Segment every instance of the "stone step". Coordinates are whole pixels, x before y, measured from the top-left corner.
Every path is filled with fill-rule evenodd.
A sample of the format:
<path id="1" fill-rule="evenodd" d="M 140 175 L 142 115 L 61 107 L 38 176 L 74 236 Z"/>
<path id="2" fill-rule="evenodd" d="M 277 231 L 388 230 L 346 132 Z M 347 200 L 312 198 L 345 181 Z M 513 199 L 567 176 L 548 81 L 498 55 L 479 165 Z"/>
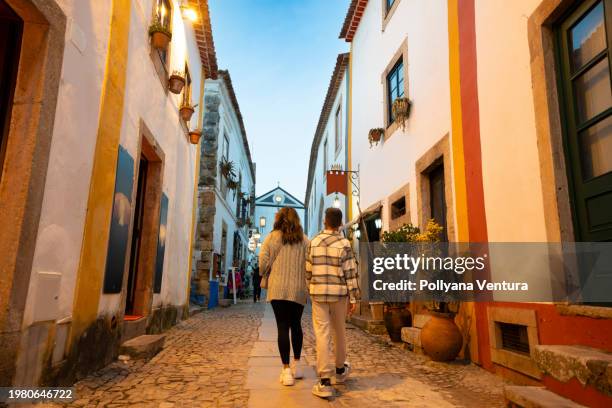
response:
<path id="1" fill-rule="evenodd" d="M 552 392 L 547 390 L 543 387 L 531 386 L 506 386 L 504 389 L 504 395 L 507 405 L 511 407 L 517 406 L 524 408 L 585 408 L 584 406 L 562 397 Z"/>
<path id="2" fill-rule="evenodd" d="M 147 320 L 144 316 L 140 318 L 135 320 L 124 320 L 123 325 L 123 330 L 121 339 L 122 343 L 146 333 L 147 324 Z"/>
<path id="3" fill-rule="evenodd" d="M 165 334 L 160 334 L 156 335 L 142 335 L 129 340 L 123 343 L 120 347 L 119 354 L 129 356 L 133 359 L 150 359 L 163 349 L 165 338 Z"/>
<path id="4" fill-rule="evenodd" d="M 575 377 L 580 383 L 584 385 L 588 384 L 593 386 L 599 391 L 608 394 L 612 392 L 612 353 L 608 353 L 594 348 L 576 345 L 536 345 L 533 350 L 532 357 L 540 370 L 561 382 L 566 382 Z"/>
<path id="5" fill-rule="evenodd" d="M 402 327 L 401 332 L 401 337 L 403 342 L 413 345 L 415 347 L 421 347 L 421 329 L 416 327 Z"/>
<path id="6" fill-rule="evenodd" d="M 358 315 L 352 315 L 350 318 L 350 323 L 363 330 L 373 334 L 385 334 L 387 333 L 385 325 L 383 320 L 377 320 L 362 316 Z"/>

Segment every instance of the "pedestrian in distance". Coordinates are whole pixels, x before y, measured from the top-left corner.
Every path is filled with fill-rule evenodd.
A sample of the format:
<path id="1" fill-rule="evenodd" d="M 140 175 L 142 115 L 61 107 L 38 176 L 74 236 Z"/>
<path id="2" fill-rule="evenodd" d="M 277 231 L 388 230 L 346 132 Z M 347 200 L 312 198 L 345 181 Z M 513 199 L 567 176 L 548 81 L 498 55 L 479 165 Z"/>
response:
<path id="1" fill-rule="evenodd" d="M 307 301 L 307 293 L 305 273 L 305 256 L 308 240 L 303 231 L 298 214 L 293 208 L 280 208 L 276 215 L 272 232 L 267 236 L 262 245 L 259 257 L 259 265 L 262 276 L 262 287 L 267 288 L 267 300 L 271 302 L 277 324 L 278 336 L 278 346 L 283 367 L 281 371 L 280 382 L 284 385 L 289 386 L 294 384 L 296 379 L 303 378 L 303 369 L 300 362 L 303 340 L 303 334 L 301 324 L 301 319 L 304 307 Z M 290 364 L 290 351 L 292 347 L 294 357 L 293 368 Z"/>
<path id="2" fill-rule="evenodd" d="M 349 317 L 354 311 L 360 298 L 360 293 L 355 259 L 350 242 L 340 233 L 339 228 L 342 224 L 342 211 L 336 208 L 329 208 L 325 211 L 324 230 L 312 239 L 307 251 L 306 260 L 306 279 L 312 303 L 312 313 L 313 325 L 316 341 L 316 367 L 319 380 L 312 389 L 313 394 L 322 398 L 332 397 L 335 393 L 332 384 L 344 383 L 350 372 L 351 366 L 346 360 L 346 343 L 345 334 L 347 313 Z M 335 349 L 332 354 L 331 343 L 333 337 Z"/>
<path id="3" fill-rule="evenodd" d="M 256 303 L 260 300 L 261 292 L 260 279 L 261 281 L 259 266 L 256 262 L 253 269 L 252 281 L 253 283 L 253 297 L 254 303 Z"/>

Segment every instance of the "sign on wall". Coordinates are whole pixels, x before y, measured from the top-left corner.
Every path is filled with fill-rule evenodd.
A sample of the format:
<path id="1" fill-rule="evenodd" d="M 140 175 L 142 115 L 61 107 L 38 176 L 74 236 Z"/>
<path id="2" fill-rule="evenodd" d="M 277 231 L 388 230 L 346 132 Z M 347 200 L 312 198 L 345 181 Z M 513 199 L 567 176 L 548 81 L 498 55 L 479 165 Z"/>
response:
<path id="1" fill-rule="evenodd" d="M 134 169 L 134 160 L 129 154 L 125 148 L 120 145 L 118 151 L 118 156 L 115 186 L 109 238 L 107 250 L 106 265 L 104 280 L 104 293 L 120 293 L 121 291 L 127 253 L 131 215 L 131 201 L 133 189 Z"/>

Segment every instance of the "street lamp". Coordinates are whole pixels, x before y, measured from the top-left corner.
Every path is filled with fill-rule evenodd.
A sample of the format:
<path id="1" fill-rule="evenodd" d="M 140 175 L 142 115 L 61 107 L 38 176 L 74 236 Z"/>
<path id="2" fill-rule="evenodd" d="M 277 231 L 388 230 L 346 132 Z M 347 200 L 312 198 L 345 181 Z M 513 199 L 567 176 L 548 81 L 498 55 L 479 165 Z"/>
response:
<path id="1" fill-rule="evenodd" d="M 336 193 L 333 204 L 334 209 L 335 208 L 340 208 L 341 204 L 338 194 Z"/>

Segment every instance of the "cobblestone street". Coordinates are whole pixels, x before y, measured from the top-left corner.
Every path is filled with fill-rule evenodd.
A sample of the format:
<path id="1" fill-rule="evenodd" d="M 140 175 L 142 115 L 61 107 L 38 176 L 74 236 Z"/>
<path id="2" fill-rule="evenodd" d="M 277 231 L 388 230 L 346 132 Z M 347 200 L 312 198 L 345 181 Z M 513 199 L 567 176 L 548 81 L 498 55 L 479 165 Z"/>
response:
<path id="1" fill-rule="evenodd" d="M 501 380 L 473 365 L 433 363 L 427 358 L 391 345 L 381 336 L 373 336 L 349 325 L 349 358 L 355 371 L 345 385 L 337 387 L 338 395 L 328 403 L 310 395 L 310 387 L 315 381 L 314 370 L 309 369 L 305 379 L 289 389 L 278 384 L 279 362 L 276 357 L 275 328 L 270 307 L 263 304 L 242 303 L 225 309 L 221 308 L 201 313 L 179 324 L 168 332 L 164 350 L 148 362 L 140 361 L 116 362 L 77 383 L 75 388 L 78 399 L 68 406 L 105 407 L 136 406 L 141 407 L 218 407 L 275 406 L 281 402 L 282 406 L 385 407 L 491 407 L 503 405 Z M 312 366 L 314 362 L 314 339 L 308 308 L 303 318 L 306 363 Z"/>

